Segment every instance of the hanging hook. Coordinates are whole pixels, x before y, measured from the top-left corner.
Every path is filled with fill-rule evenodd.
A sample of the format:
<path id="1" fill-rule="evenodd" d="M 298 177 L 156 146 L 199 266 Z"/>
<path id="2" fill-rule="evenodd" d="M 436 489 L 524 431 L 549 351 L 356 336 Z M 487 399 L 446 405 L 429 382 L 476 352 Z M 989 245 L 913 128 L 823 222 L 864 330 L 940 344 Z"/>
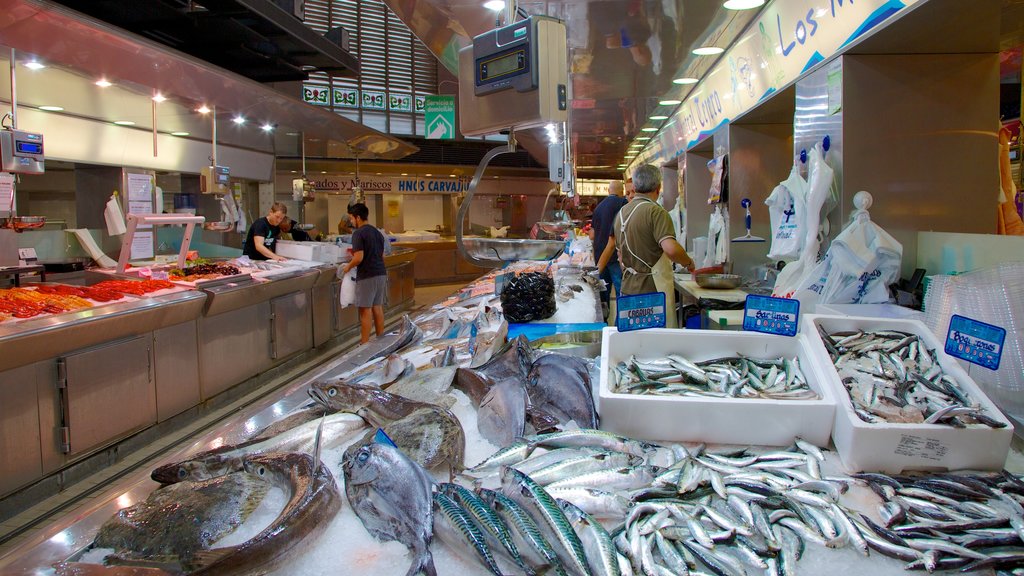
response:
<path id="1" fill-rule="evenodd" d="M 825 135 L 822 142 L 823 146 L 823 151 L 828 152 L 831 146 L 831 141 L 829 136 Z"/>
<path id="2" fill-rule="evenodd" d="M 806 149 L 802 149 L 799 155 L 800 161 L 803 165 L 807 163 L 807 151 Z"/>

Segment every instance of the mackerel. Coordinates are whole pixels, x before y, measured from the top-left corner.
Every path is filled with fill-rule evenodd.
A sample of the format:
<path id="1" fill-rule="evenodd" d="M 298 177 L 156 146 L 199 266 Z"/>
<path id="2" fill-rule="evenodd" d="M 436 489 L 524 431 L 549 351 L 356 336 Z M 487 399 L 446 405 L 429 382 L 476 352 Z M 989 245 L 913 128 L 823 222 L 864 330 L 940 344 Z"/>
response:
<path id="1" fill-rule="evenodd" d="M 486 543 L 486 539 L 474 522 L 469 514 L 450 498 L 441 492 L 437 492 L 433 496 L 434 513 L 433 518 L 433 531 L 435 535 L 457 553 L 464 554 L 466 550 L 466 544 L 475 553 L 472 557 L 479 561 L 493 574 L 499 576 L 503 575 Z"/>

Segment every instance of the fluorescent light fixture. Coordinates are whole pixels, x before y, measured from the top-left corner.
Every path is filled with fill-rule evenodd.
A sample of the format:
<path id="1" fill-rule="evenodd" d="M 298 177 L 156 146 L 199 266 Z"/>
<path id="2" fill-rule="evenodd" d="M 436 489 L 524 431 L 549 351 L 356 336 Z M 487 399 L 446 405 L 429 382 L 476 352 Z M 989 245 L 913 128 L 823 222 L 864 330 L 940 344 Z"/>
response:
<path id="1" fill-rule="evenodd" d="M 432 177 L 432 174 L 430 173 L 425 174 L 426 177 Z"/>
<path id="2" fill-rule="evenodd" d="M 190 132 L 184 131 L 174 131 L 176 132 L 171 132 L 171 135 L 176 136 L 182 137 L 191 135 L 190 134 Z"/>
<path id="3" fill-rule="evenodd" d="M 673 99 L 665 99 L 667 100 L 663 100 L 659 101 L 659 105 L 666 106 L 673 106 L 677 105 L 681 103 L 681 100 Z"/>
<path id="4" fill-rule="evenodd" d="M 760 7 L 765 4 L 765 0 L 726 0 L 723 5 L 724 8 L 731 10 L 746 10 Z"/>
<path id="5" fill-rule="evenodd" d="M 668 119 L 668 115 L 653 115 L 648 117 L 650 118 L 648 119 L 658 121 Z"/>
<path id="6" fill-rule="evenodd" d="M 482 5 L 488 9 L 494 11 L 499 11 L 504 9 L 506 5 L 503 0 L 490 0 Z"/>
<path id="7" fill-rule="evenodd" d="M 680 77 L 682 78 L 677 78 L 672 81 L 675 84 L 679 85 L 683 85 L 696 84 L 700 80 L 692 77 Z"/>
<path id="8" fill-rule="evenodd" d="M 449 177 L 454 178 L 457 176 L 454 174 L 449 174 Z"/>
<path id="9" fill-rule="evenodd" d="M 152 100 L 158 103 L 162 103 L 168 99 L 161 94 L 159 92 L 152 97 Z"/>
<path id="10" fill-rule="evenodd" d="M 241 116 L 237 116 L 233 118 L 233 122 L 236 124 L 241 125 L 245 123 L 245 118 Z"/>
<path id="11" fill-rule="evenodd" d="M 705 56 L 721 54 L 725 50 L 719 47 L 713 46 L 707 46 L 703 47 L 699 47 L 691 51 L 694 55 Z"/>
<path id="12" fill-rule="evenodd" d="M 637 137 L 636 140 L 643 141 L 649 140 L 652 138 L 645 136 L 639 136 L 641 137 Z"/>
<path id="13" fill-rule="evenodd" d="M 266 123 L 261 126 L 261 130 L 265 132 L 269 132 L 273 130 L 274 126 L 268 123 Z"/>
<path id="14" fill-rule="evenodd" d="M 657 132 L 658 130 L 657 128 L 651 127 L 645 127 L 640 130 L 643 132 Z"/>
<path id="15" fill-rule="evenodd" d="M 199 107 L 196 111 L 201 114 L 207 114 L 211 112 L 211 109 L 204 104 Z"/>
<path id="16" fill-rule="evenodd" d="M 401 173 L 401 176 L 408 176 L 408 173 Z"/>
<path id="17" fill-rule="evenodd" d="M 297 132 L 289 132 L 285 134 L 288 136 L 297 136 L 300 134 Z"/>
<path id="18" fill-rule="evenodd" d="M 32 61 L 22 64 L 27 68 L 33 70 L 37 70 L 42 69 L 46 67 L 45 65 L 37 61 Z"/>
<path id="19" fill-rule="evenodd" d="M 131 126 L 135 125 L 135 122 L 131 121 L 121 120 L 119 121 L 115 121 L 112 123 L 116 125 L 127 126 Z"/>
<path id="20" fill-rule="evenodd" d="M 95 82 L 95 85 L 104 88 L 112 86 L 112 83 L 108 81 L 105 79 L 100 79 Z"/>
<path id="21" fill-rule="evenodd" d="M 59 111 L 63 111 L 64 109 L 63 107 L 57 106 L 44 105 L 39 107 L 40 110 L 56 112 Z"/>

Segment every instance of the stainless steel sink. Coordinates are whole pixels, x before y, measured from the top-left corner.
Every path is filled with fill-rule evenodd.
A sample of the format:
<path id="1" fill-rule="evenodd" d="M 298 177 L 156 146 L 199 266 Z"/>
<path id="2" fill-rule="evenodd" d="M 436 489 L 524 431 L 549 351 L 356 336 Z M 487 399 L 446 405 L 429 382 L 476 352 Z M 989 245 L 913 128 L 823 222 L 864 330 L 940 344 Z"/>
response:
<path id="1" fill-rule="evenodd" d="M 480 260 L 499 261 L 530 260 L 550 260 L 558 256 L 564 249 L 565 245 L 564 241 L 558 240 L 502 239 L 463 237 L 463 244 L 467 253 L 475 258 Z"/>

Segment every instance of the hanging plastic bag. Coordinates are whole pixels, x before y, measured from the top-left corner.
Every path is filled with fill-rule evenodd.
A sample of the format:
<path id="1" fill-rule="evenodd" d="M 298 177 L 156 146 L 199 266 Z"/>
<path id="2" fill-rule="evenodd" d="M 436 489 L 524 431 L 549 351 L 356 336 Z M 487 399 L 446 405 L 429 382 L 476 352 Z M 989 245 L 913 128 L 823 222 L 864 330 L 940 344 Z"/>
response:
<path id="1" fill-rule="evenodd" d="M 870 304 L 885 303 L 889 301 L 888 286 L 898 281 L 902 262 L 902 245 L 883 229 L 870 221 L 867 212 L 863 212 L 833 241 L 826 256 L 806 277 L 793 296 L 805 303 L 840 304 Z"/>
<path id="2" fill-rule="evenodd" d="M 774 296 L 791 298 L 798 288 L 806 286 L 814 280 L 810 278 L 818 273 L 817 260 L 820 243 L 818 236 L 821 217 L 821 210 L 832 187 L 834 172 L 824 160 L 821 144 L 817 144 L 808 155 L 809 172 L 808 185 L 803 222 L 804 227 L 799 259 L 790 263 L 779 273 L 773 292 Z"/>
<path id="3" fill-rule="evenodd" d="M 719 252 L 718 244 L 724 240 L 723 232 L 725 223 L 722 217 L 721 211 L 716 209 L 712 213 L 710 217 L 708 233 L 706 254 L 703 262 L 700 267 L 705 268 L 711 267 L 716 264 L 720 263 L 717 259 Z"/>
<path id="4" fill-rule="evenodd" d="M 798 166 L 794 166 L 788 178 L 775 187 L 772 193 L 764 202 L 769 208 L 772 236 L 772 243 L 767 257 L 772 260 L 784 260 L 791 261 L 798 258 L 804 237 L 804 208 L 806 200 L 807 183 L 800 175 Z"/>
<path id="5" fill-rule="evenodd" d="M 343 276 L 339 292 L 339 301 L 342 308 L 355 304 L 356 296 L 356 271 L 354 267 L 349 273 Z M 341 272 L 341 268 L 339 268 L 339 273 Z"/>

